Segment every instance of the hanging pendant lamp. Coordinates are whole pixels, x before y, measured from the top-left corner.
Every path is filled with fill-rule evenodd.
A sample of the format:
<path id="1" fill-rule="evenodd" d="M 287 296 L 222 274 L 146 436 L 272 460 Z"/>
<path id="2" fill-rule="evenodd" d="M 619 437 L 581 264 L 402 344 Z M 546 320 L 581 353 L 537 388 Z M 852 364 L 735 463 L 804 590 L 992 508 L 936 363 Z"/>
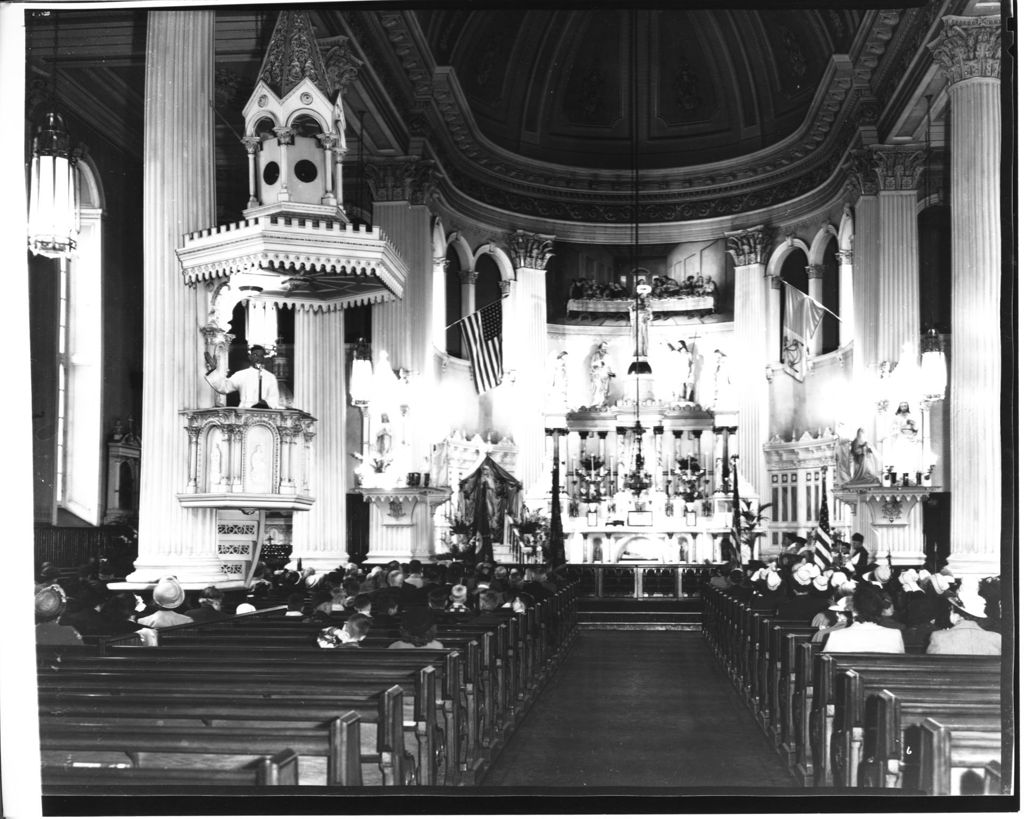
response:
<path id="1" fill-rule="evenodd" d="M 57 25 L 54 17 L 54 51 L 50 106 L 36 132 L 33 142 L 28 209 L 28 247 L 32 253 L 51 258 L 67 258 L 74 253 L 80 228 L 78 173 L 77 168 L 78 156 L 61 116 L 56 110 L 57 54 Z"/>

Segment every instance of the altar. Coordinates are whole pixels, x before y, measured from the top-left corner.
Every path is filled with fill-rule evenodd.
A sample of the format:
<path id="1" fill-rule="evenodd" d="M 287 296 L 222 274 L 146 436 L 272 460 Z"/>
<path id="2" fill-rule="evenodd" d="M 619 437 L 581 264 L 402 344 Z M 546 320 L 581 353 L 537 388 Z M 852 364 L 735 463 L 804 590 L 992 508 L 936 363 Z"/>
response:
<path id="1" fill-rule="evenodd" d="M 645 526 L 614 525 L 588 526 L 585 519 L 567 518 L 564 525 L 566 540 L 566 558 L 569 563 L 589 564 L 594 563 L 618 564 L 625 563 L 650 564 L 693 564 L 716 563 L 722 561 L 721 538 L 731 530 L 728 525 L 716 524 L 710 519 L 703 519 L 696 525 L 688 525 L 684 519 L 666 519 L 657 525 Z"/>

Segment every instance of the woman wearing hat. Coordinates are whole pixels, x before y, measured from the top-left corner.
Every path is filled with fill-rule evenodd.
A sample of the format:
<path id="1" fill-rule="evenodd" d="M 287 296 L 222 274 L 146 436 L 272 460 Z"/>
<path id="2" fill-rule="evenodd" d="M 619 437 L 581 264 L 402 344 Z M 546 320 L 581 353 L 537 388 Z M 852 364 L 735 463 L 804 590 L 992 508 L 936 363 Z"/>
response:
<path id="1" fill-rule="evenodd" d="M 58 620 L 65 610 L 66 606 L 66 597 L 62 588 L 56 584 L 42 588 L 35 594 L 36 643 L 40 645 L 83 645 L 83 640 L 78 631 L 73 627 L 59 624 Z"/>
<path id="2" fill-rule="evenodd" d="M 855 622 L 846 628 L 830 633 L 823 649 L 829 653 L 848 652 L 895 653 L 905 653 L 904 642 L 900 630 L 883 626 L 878 623 L 883 614 L 885 604 L 880 589 L 872 583 L 860 583 L 853 595 L 852 605 Z"/>
<path id="3" fill-rule="evenodd" d="M 932 654 L 1000 655 L 1002 643 L 1000 634 L 982 628 L 979 622 L 986 618 L 981 599 L 965 600 L 954 594 L 946 597 L 950 611 L 949 618 L 952 625 L 949 629 L 933 631 L 925 653 Z"/>
<path id="4" fill-rule="evenodd" d="M 193 622 L 192 618 L 174 611 L 185 603 L 185 592 L 175 577 L 165 577 L 158 582 L 153 591 L 153 603 L 159 608 L 156 612 L 138 620 L 141 625 L 158 629 Z"/>

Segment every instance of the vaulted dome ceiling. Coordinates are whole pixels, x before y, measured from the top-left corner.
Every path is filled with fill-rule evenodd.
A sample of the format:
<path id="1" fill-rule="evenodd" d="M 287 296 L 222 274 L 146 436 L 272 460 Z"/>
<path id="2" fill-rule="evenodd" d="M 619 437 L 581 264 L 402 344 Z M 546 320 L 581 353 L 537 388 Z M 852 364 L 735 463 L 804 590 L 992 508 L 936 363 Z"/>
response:
<path id="1" fill-rule="evenodd" d="M 831 55 L 846 52 L 862 13 L 849 11 L 774 10 L 612 9 L 596 10 L 448 9 L 416 12 L 436 64 L 454 68 L 480 133 L 496 145 L 524 157 L 578 167 L 620 169 L 632 166 L 634 98 L 640 168 L 682 167 L 730 159 L 774 144 L 796 131 L 807 113 Z"/>

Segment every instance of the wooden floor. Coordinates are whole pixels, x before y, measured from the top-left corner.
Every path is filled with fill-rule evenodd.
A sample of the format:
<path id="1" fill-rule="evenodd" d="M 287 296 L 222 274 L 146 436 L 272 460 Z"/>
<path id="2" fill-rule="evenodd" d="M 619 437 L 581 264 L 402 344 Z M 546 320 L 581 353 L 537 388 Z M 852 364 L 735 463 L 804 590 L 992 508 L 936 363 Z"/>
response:
<path id="1" fill-rule="evenodd" d="M 699 790 L 727 788 L 791 788 L 793 781 L 727 680 L 712 661 L 711 654 L 700 634 L 674 631 L 614 631 L 590 630 L 580 632 L 566 660 L 541 694 L 481 784 L 489 787 L 625 787 Z"/>

